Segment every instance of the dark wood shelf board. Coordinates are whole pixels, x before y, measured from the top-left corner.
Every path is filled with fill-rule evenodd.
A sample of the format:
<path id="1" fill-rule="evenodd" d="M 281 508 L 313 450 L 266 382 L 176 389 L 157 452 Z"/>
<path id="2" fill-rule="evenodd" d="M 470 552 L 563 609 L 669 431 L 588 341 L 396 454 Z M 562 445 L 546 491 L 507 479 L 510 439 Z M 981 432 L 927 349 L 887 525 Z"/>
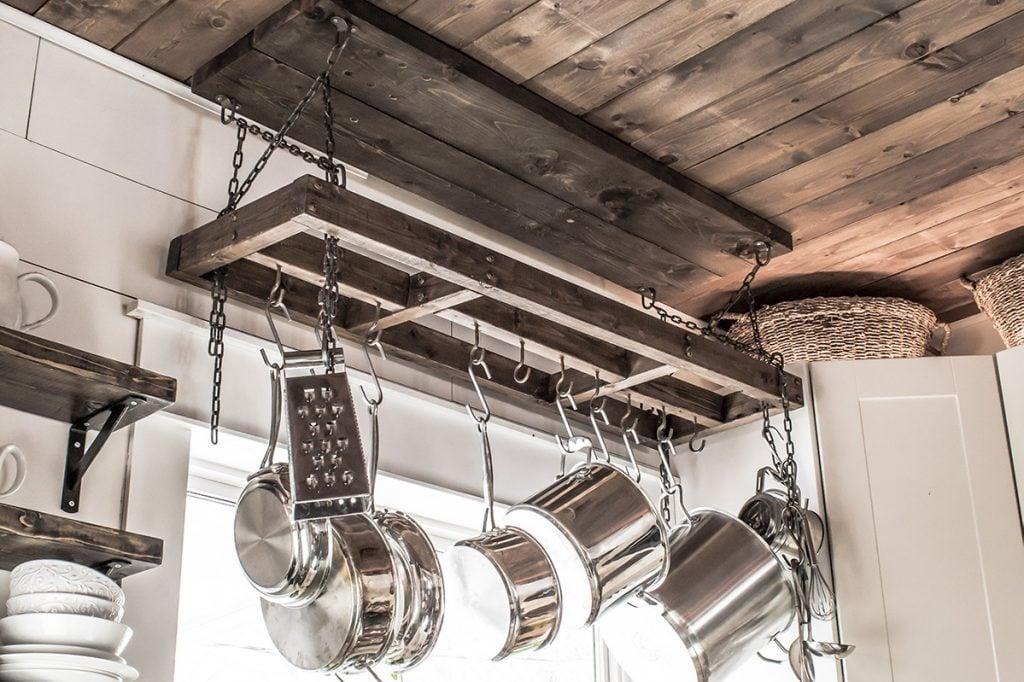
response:
<path id="1" fill-rule="evenodd" d="M 129 396 L 145 397 L 145 403 L 129 412 L 122 423 L 122 427 L 165 408 L 174 402 L 176 394 L 176 379 L 16 331 L 0 327 L 0 404 L 18 410 L 70 423 L 84 419 L 112 404 Z"/>
<path id="2" fill-rule="evenodd" d="M 0 504 L 0 570 L 10 570 L 23 562 L 40 559 L 55 559 L 69 561 L 100 570 L 116 580 L 159 566 L 163 558 L 163 540 L 149 536 L 123 531 L 10 505 Z"/>

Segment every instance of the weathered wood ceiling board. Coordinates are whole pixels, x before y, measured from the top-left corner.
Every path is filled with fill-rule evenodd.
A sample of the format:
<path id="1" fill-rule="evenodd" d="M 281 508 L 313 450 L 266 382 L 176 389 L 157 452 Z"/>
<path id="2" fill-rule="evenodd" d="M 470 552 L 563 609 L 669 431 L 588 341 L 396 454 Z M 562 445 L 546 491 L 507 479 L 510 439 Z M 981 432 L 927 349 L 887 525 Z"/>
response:
<path id="1" fill-rule="evenodd" d="M 747 268 L 742 252 L 759 233 L 777 242 L 775 262 L 762 273 L 759 293 L 766 301 L 828 293 L 879 293 L 909 296 L 951 319 L 976 311 L 959 278 L 1024 250 L 1024 130 L 1024 0 L 345 0 L 360 29 L 334 80 L 340 158 L 446 207 L 625 286 L 649 283 L 685 311 L 703 316 L 724 302 Z M 297 11 L 316 6 L 314 0 L 48 0 L 3 1 L 181 80 L 223 52 L 194 82 L 201 95 L 235 95 L 247 116 L 270 125 L 279 123 L 321 65 L 329 30 Z M 315 105 L 296 128 L 295 138 L 320 147 L 319 113 Z M 252 40 L 227 48 L 259 25 Z"/>

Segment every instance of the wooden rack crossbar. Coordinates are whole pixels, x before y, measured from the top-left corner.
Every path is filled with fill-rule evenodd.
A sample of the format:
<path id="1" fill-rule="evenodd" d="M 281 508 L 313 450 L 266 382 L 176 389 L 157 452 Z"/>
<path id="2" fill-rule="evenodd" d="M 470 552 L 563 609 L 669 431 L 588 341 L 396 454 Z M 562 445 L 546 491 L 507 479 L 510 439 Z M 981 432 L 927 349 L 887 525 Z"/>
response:
<path id="1" fill-rule="evenodd" d="M 687 332 L 634 308 L 575 285 L 551 274 L 311 176 L 303 176 L 287 186 L 173 240 L 166 270 L 171 277 L 205 287 L 210 273 L 226 265 L 229 294 L 254 305 L 262 305 L 272 287 L 278 266 L 286 277 L 288 307 L 297 319 L 311 323 L 316 319 L 317 289 L 322 280 L 322 240 L 306 232 L 311 230 L 335 236 L 350 249 L 343 250 L 341 288 L 345 301 L 340 333 L 356 343 L 373 318 L 375 301 L 381 303 L 384 341 L 398 357 L 463 380 L 470 344 L 415 323 L 433 314 L 470 328 L 477 321 L 488 335 L 514 343 L 524 339 L 531 353 L 557 362 L 563 357 L 579 400 L 590 400 L 598 370 L 602 381 L 600 396 L 611 396 L 608 415 L 615 424 L 625 411 L 625 394 L 648 407 L 665 407 L 672 415 L 676 436 L 720 429 L 757 415 L 762 400 L 778 404 L 779 376 L 774 368 L 715 340 Z M 503 392 L 553 407 L 558 371 L 553 375 L 534 369 L 528 382 L 518 385 L 510 376 L 515 361 L 493 356 L 494 385 Z M 800 378 L 787 374 L 785 384 L 790 402 L 803 404 Z M 678 377 L 697 377 L 728 390 L 717 392 Z M 657 425 L 646 415 L 638 427 L 651 439 Z M 400 270 L 360 253 L 371 253 L 414 272 Z"/>

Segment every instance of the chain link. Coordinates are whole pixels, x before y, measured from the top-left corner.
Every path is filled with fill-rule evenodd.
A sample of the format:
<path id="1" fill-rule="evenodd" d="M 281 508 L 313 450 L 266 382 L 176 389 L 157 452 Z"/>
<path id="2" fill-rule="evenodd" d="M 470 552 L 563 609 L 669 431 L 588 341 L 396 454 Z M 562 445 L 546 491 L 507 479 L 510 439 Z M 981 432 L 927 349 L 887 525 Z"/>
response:
<path id="1" fill-rule="evenodd" d="M 221 390 L 223 374 L 224 344 L 223 340 L 226 323 L 224 308 L 227 298 L 225 281 L 226 277 L 226 271 L 222 268 L 214 272 L 212 280 L 211 296 L 212 300 L 211 312 L 209 317 L 210 337 L 208 345 L 208 354 L 214 358 L 214 364 L 211 406 L 210 435 L 212 444 L 217 444 L 219 439 L 219 427 L 221 403 Z"/>
<path id="2" fill-rule="evenodd" d="M 318 321 L 320 329 L 321 348 L 326 369 L 330 373 L 335 372 L 334 361 L 337 346 L 337 338 L 334 327 L 338 311 L 338 303 L 340 299 L 338 276 L 339 265 L 338 248 L 338 238 L 328 235 L 324 238 L 325 246 L 323 265 L 324 282 L 318 297 L 320 311 Z"/>

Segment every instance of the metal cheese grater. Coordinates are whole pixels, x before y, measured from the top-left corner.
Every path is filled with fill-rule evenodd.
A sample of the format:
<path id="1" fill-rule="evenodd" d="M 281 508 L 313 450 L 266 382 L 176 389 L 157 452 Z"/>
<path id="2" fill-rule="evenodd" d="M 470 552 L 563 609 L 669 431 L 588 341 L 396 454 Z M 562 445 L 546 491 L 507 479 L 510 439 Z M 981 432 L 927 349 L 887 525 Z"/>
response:
<path id="1" fill-rule="evenodd" d="M 288 409 L 293 516 L 295 520 L 327 518 L 369 511 L 371 492 L 366 460 L 357 425 L 348 377 L 344 370 L 335 373 L 291 377 L 285 380 Z"/>

